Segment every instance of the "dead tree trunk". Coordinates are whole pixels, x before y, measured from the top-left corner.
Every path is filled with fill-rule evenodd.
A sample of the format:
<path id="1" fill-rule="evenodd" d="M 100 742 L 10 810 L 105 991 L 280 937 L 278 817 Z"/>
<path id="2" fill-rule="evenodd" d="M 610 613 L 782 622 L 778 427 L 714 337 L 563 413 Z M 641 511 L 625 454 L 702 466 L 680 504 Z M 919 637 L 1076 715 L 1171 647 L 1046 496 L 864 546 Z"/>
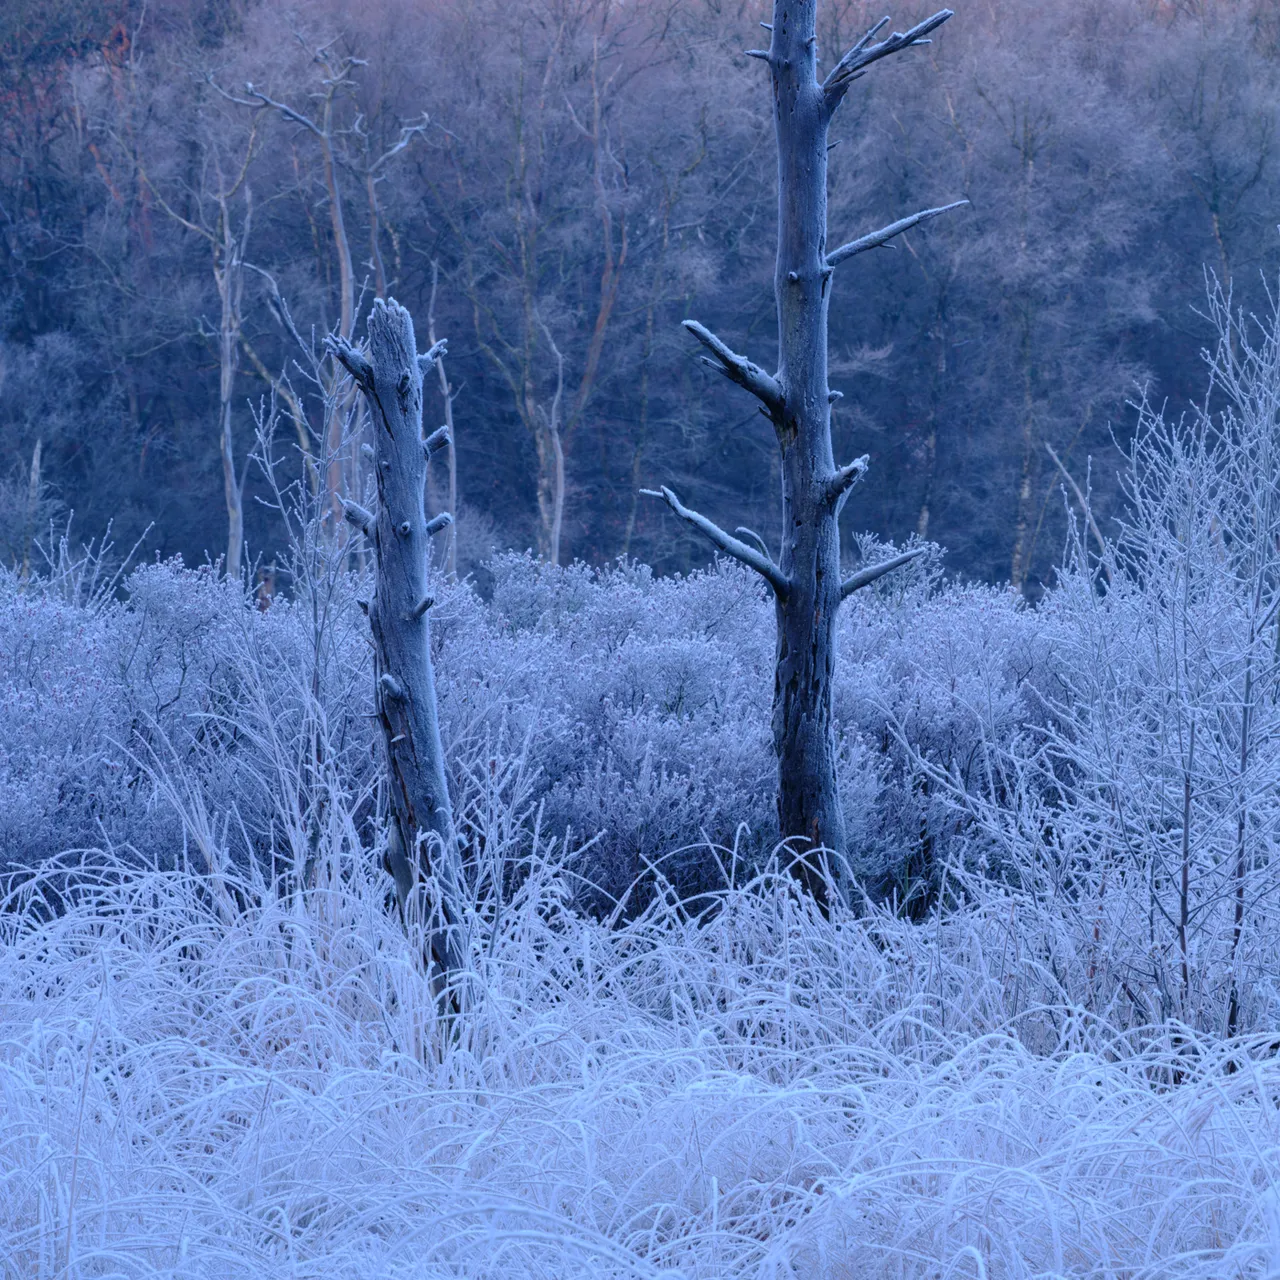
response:
<path id="1" fill-rule="evenodd" d="M 773 376 L 738 354 L 695 320 L 684 325 L 710 352 L 705 362 L 755 396 L 774 427 L 781 454 L 783 543 L 776 563 L 757 534 L 738 529 L 753 545 L 731 536 L 680 502 L 669 488 L 653 493 L 724 552 L 756 570 L 768 584 L 775 601 L 777 638 L 772 730 L 778 762 L 778 810 L 781 832 L 796 853 L 795 873 L 824 904 L 828 885 L 847 903 L 846 830 L 837 784 L 832 698 L 836 614 L 843 598 L 920 554 L 914 550 L 845 578 L 841 577 L 838 517 L 852 487 L 868 466 L 865 456 L 838 468 L 833 459 L 829 406 L 840 394 L 828 389 L 828 312 L 833 272 L 839 262 L 884 243 L 957 204 L 923 211 L 827 252 L 827 139 L 830 122 L 850 86 L 872 62 L 921 42 L 952 14 L 945 9 L 907 32 L 873 42 L 887 19 L 870 30 L 819 83 L 816 74 L 815 0 L 775 0 L 770 49 L 749 52 L 769 65 L 775 104 L 779 201 L 775 289 L 779 338 L 779 367 Z"/>
<path id="2" fill-rule="evenodd" d="M 429 539 L 452 521 L 447 513 L 428 521 L 423 507 L 428 458 L 448 442 L 444 430 L 422 439 L 423 375 L 445 349 L 444 341 L 419 356 L 411 317 L 397 302 L 375 300 L 368 322 L 368 356 L 361 353 L 342 337 L 330 338 L 329 347 L 367 398 L 375 435 L 374 460 L 379 500 L 376 514 L 346 501 L 345 517 L 372 542 L 376 559 L 376 591 L 368 609 L 375 649 L 375 703 L 386 755 L 392 815 L 388 859 L 406 920 L 423 911 L 422 878 L 434 872 L 440 924 L 431 931 L 432 961 L 441 973 L 456 973 L 464 966 L 460 928 L 462 875 L 443 758 L 430 651 L 429 611 L 433 602 L 428 590 Z"/>
<path id="3" fill-rule="evenodd" d="M 538 322 L 555 358 L 557 371 L 556 387 L 549 410 L 540 405 L 536 406 L 536 443 L 539 462 L 538 501 L 544 543 L 542 554 L 552 565 L 559 565 L 566 485 L 565 462 L 561 425 L 564 381 L 564 359 L 549 330 L 539 315 Z"/>
<path id="4" fill-rule="evenodd" d="M 228 544 L 224 570 L 229 578 L 240 580 L 244 539 L 244 498 L 246 470 L 237 471 L 234 450 L 232 414 L 235 382 L 239 364 L 239 340 L 243 325 L 244 258 L 252 220 L 251 189 L 245 184 L 245 211 L 240 236 L 233 235 L 228 197 L 219 191 L 221 245 L 216 242 L 214 271 L 220 299 L 219 352 L 220 371 L 219 432 L 225 499 L 228 516 Z"/>
<path id="5" fill-rule="evenodd" d="M 260 271 L 245 259 L 253 215 L 251 189 L 246 179 L 257 148 L 258 124 L 256 118 L 249 133 L 238 175 L 231 184 L 225 180 L 218 148 L 211 141 L 206 148 L 206 176 L 216 177 L 216 187 L 197 192 L 195 222 L 175 210 L 151 184 L 144 168 L 139 164 L 140 179 L 166 214 L 180 225 L 204 238 L 211 246 L 213 274 L 221 308 L 218 335 L 219 371 L 219 448 L 228 521 L 228 539 L 224 570 L 227 576 L 237 580 L 241 574 L 244 539 L 244 496 L 249 460 L 247 456 L 238 471 L 234 453 L 233 424 L 233 399 L 243 335 L 243 295 L 246 270 Z M 243 190 L 244 210 L 239 231 L 235 231 L 231 200 Z M 205 198 L 210 199 L 217 213 L 209 222 L 205 217 Z"/>

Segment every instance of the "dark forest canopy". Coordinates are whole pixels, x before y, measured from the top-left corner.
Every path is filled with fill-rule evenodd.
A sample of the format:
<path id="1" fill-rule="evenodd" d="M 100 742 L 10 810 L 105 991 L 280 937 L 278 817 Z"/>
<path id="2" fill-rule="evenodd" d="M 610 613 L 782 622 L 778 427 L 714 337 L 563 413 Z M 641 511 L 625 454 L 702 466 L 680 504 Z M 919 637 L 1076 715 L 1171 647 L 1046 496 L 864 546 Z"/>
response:
<path id="1" fill-rule="evenodd" d="M 776 535 L 778 478 L 768 423 L 703 369 L 679 321 L 694 314 L 763 365 L 773 358 L 772 248 L 775 211 L 768 93 L 761 67 L 744 56 L 765 6 L 739 0 L 474 0 L 470 3 L 186 0 L 14 3 L 0 5 L 0 557 L 14 559 L 35 522 L 73 510 L 82 537 L 113 521 L 120 544 L 154 521 L 149 547 L 198 560 L 226 549 L 220 423 L 218 240 L 228 219 L 248 262 L 272 276 L 304 336 L 343 325 L 343 278 L 330 191 L 340 195 L 358 326 L 379 288 L 393 292 L 424 328 L 436 269 L 435 330 L 447 336 L 458 449 L 460 569 L 497 547 L 538 545 L 538 427 L 552 411 L 559 374 L 568 489 L 562 555 L 599 563 L 626 552 L 671 570 L 703 562 L 706 550 L 635 491 L 661 477 L 712 517 Z M 844 392 L 834 421 L 838 456 L 871 455 L 871 473 L 847 509 L 846 526 L 900 541 L 915 533 L 948 546 L 954 569 L 1035 589 L 1060 556 L 1065 515 L 1061 464 L 1081 486 L 1090 470 L 1099 514 L 1117 510 L 1116 471 L 1137 385 L 1177 406 L 1203 386 L 1202 267 L 1230 280 L 1246 304 L 1280 260 L 1280 16 L 1271 0 L 1209 2 L 956 0 L 957 16 L 919 56 L 877 69 L 850 93 L 831 165 L 831 227 L 849 239 L 908 211 L 967 197 L 971 206 L 859 259 L 838 279 L 832 310 L 832 382 Z M 291 371 L 294 353 L 262 273 L 247 272 L 243 285 L 230 422 L 239 462 L 253 441 L 252 408 L 286 374 L 295 396 L 275 439 L 279 458 L 323 429 L 321 405 Z M 847 0 L 824 6 L 823 52 L 842 47 L 880 16 L 880 7 Z M 282 536 L 249 471 L 245 511 L 248 554 L 270 558 Z M 252 103 L 246 84 L 318 124 L 328 100 L 332 181 L 317 129 Z M 41 502 L 33 514 L 27 495 L 36 441 L 41 444 Z M 445 413 L 434 386 L 427 418 Z"/>

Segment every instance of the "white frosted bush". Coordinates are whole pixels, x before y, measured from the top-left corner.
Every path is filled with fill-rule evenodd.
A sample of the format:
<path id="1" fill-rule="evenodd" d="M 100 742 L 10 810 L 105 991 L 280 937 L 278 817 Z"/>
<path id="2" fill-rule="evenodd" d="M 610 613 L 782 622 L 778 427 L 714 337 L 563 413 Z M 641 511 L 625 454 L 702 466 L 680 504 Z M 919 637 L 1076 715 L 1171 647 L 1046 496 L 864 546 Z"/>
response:
<path id="1" fill-rule="evenodd" d="M 1208 317 L 1218 329 L 1216 346 L 1205 353 L 1210 392 L 1188 419 L 1174 421 L 1143 400 L 1124 478 L 1130 507 L 1114 539 L 1093 555 L 1081 541 L 1037 613 L 1041 645 L 1052 646 L 1051 678 L 1031 680 L 1041 714 L 1015 717 L 1012 727 L 980 718 L 979 771 L 966 773 L 945 757 L 912 747 L 915 761 L 1007 880 L 1023 890 L 1029 930 L 1059 936 L 1062 978 L 1081 1005 L 1137 1024 L 1175 1021 L 1217 1035 L 1276 1025 L 1280 947 L 1277 928 L 1280 738 L 1280 308 L 1260 320 L 1233 313 L 1229 298 L 1215 285 L 1210 289 Z"/>
<path id="2" fill-rule="evenodd" d="M 963 792 L 982 784 L 989 744 L 1002 745 L 1043 717 L 1039 693 L 1055 679 L 1051 635 L 1042 618 L 1007 590 L 978 584 L 940 584 L 924 573 L 897 592 L 854 596 L 841 614 L 841 663 L 836 684 L 836 712 L 842 723 L 881 758 L 884 782 L 871 808 L 875 827 L 858 868 L 869 888 L 925 910 L 936 894 L 943 869 L 953 861 L 969 862 L 972 852 L 968 829 L 947 797 L 915 762 L 922 758 L 953 778 Z"/>
<path id="3" fill-rule="evenodd" d="M 183 837 L 168 803 L 157 802 L 156 775 L 179 773 L 227 827 L 237 861 L 310 858 L 331 786 L 365 800 L 357 808 L 362 841 L 375 839 L 375 750 L 369 719 L 369 656 L 356 579 L 337 577 L 324 599 L 278 599 L 267 610 L 209 572 L 169 563 L 143 566 L 125 580 L 120 598 L 91 609 L 64 604 L 53 590 L 0 584 L 0 663 L 6 664 L 0 785 L 10 799 L 0 812 L 0 852 L 8 864 L 35 866 L 64 847 L 118 844 L 163 863 Z M 721 884 L 706 843 L 735 846 L 747 866 L 755 865 L 776 842 L 776 777 L 769 723 L 773 652 L 773 614 L 758 584 L 736 564 L 723 563 L 681 579 L 656 579 L 641 565 L 553 568 L 516 554 L 492 561 L 493 596 L 484 602 L 468 587 L 439 586 L 433 631 L 442 724 L 456 790 L 476 774 L 519 758 L 530 815 L 542 805 L 544 828 L 596 841 L 577 871 L 610 902 L 656 867 L 681 892 L 698 892 Z M 1036 616 L 985 588 L 937 589 L 936 574 L 916 572 L 894 590 L 859 596 L 842 621 L 836 703 L 843 739 L 839 767 L 855 868 L 871 893 L 927 904 L 957 835 L 898 743 L 900 734 L 935 759 L 969 759 L 984 726 L 1006 735 L 1025 710 L 1025 671 L 1035 669 Z"/>

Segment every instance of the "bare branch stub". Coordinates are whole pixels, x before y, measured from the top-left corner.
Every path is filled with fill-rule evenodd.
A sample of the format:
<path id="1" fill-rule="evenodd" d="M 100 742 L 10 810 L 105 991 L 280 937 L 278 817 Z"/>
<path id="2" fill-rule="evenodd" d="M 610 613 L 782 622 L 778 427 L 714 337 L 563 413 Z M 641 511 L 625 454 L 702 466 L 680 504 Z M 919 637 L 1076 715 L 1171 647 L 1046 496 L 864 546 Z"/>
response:
<path id="1" fill-rule="evenodd" d="M 423 446 L 428 462 L 432 459 L 436 453 L 449 446 L 452 442 L 448 426 L 444 425 L 433 431 L 423 442 Z"/>
<path id="2" fill-rule="evenodd" d="M 376 523 L 374 515 L 359 504 L 344 498 L 342 502 L 345 516 L 348 522 L 367 536 L 372 536 Z"/>
<path id="3" fill-rule="evenodd" d="M 898 220 L 881 229 L 840 246 L 827 255 L 826 262 L 830 268 L 857 254 L 881 247 L 899 235 L 930 219 L 970 203 L 966 198 L 946 205 L 923 210 Z"/>
<path id="4" fill-rule="evenodd" d="M 854 484 L 865 474 L 869 466 L 869 455 L 865 454 L 838 469 L 830 481 L 827 490 L 827 500 L 842 505 Z"/>
<path id="5" fill-rule="evenodd" d="M 328 335 L 325 340 L 325 348 L 347 371 L 359 387 L 366 392 L 371 391 L 373 386 L 373 368 L 369 360 L 349 342 L 340 336 Z"/>
<path id="6" fill-rule="evenodd" d="M 424 374 L 432 368 L 437 360 L 447 353 L 447 339 L 440 339 L 431 346 L 427 352 L 418 355 L 417 359 L 420 371 Z"/>
<path id="7" fill-rule="evenodd" d="M 854 80 L 862 76 L 868 66 L 885 57 L 916 45 L 927 44 L 929 34 L 953 16 L 953 10 L 943 9 L 904 33 L 895 32 L 879 43 L 872 43 L 876 35 L 890 20 L 886 17 L 877 23 L 844 55 L 827 76 L 822 87 L 828 115 L 834 113 Z"/>
<path id="8" fill-rule="evenodd" d="M 732 536 L 701 514 L 683 505 L 669 487 L 663 485 L 660 490 L 641 490 L 641 494 L 662 499 L 676 515 L 700 532 L 722 551 L 758 573 L 768 583 L 777 597 L 786 597 L 789 585 L 783 573 L 770 557 Z"/>
<path id="9" fill-rule="evenodd" d="M 685 320 L 682 326 L 714 354 L 714 359 L 704 359 L 707 364 L 757 397 L 771 416 L 779 416 L 784 412 L 785 400 L 783 390 L 777 380 L 751 361 L 731 350 L 723 341 L 697 321 Z"/>
<path id="10" fill-rule="evenodd" d="M 927 548 L 917 547 L 888 560 L 865 568 L 852 575 L 841 583 L 840 594 L 842 600 L 857 591 L 924 554 Z"/>

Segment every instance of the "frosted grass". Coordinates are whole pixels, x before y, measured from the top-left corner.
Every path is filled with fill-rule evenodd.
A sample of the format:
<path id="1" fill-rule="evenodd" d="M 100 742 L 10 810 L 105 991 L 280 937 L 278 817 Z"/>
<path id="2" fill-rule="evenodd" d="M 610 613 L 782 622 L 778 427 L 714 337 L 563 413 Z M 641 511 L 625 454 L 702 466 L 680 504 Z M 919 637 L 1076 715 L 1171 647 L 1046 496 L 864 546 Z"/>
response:
<path id="1" fill-rule="evenodd" d="M 466 1015 L 452 1031 L 437 1019 L 409 942 L 385 911 L 382 878 L 333 854 L 301 895 L 181 869 L 87 869 L 52 919 L 38 880 L 9 902 L 0 954 L 0 1267 L 5 1280 L 63 1277 L 659 1277 L 1219 1277 L 1280 1274 L 1280 1066 L 1266 1041 L 1226 1043 L 1118 1029 L 1066 1007 L 1023 922 L 1015 947 L 1007 901 L 923 927 L 883 918 L 824 921 L 782 880 L 766 876 L 723 895 L 698 918 L 662 904 L 613 929 L 574 914 L 555 862 L 544 857 L 476 951 Z"/>

